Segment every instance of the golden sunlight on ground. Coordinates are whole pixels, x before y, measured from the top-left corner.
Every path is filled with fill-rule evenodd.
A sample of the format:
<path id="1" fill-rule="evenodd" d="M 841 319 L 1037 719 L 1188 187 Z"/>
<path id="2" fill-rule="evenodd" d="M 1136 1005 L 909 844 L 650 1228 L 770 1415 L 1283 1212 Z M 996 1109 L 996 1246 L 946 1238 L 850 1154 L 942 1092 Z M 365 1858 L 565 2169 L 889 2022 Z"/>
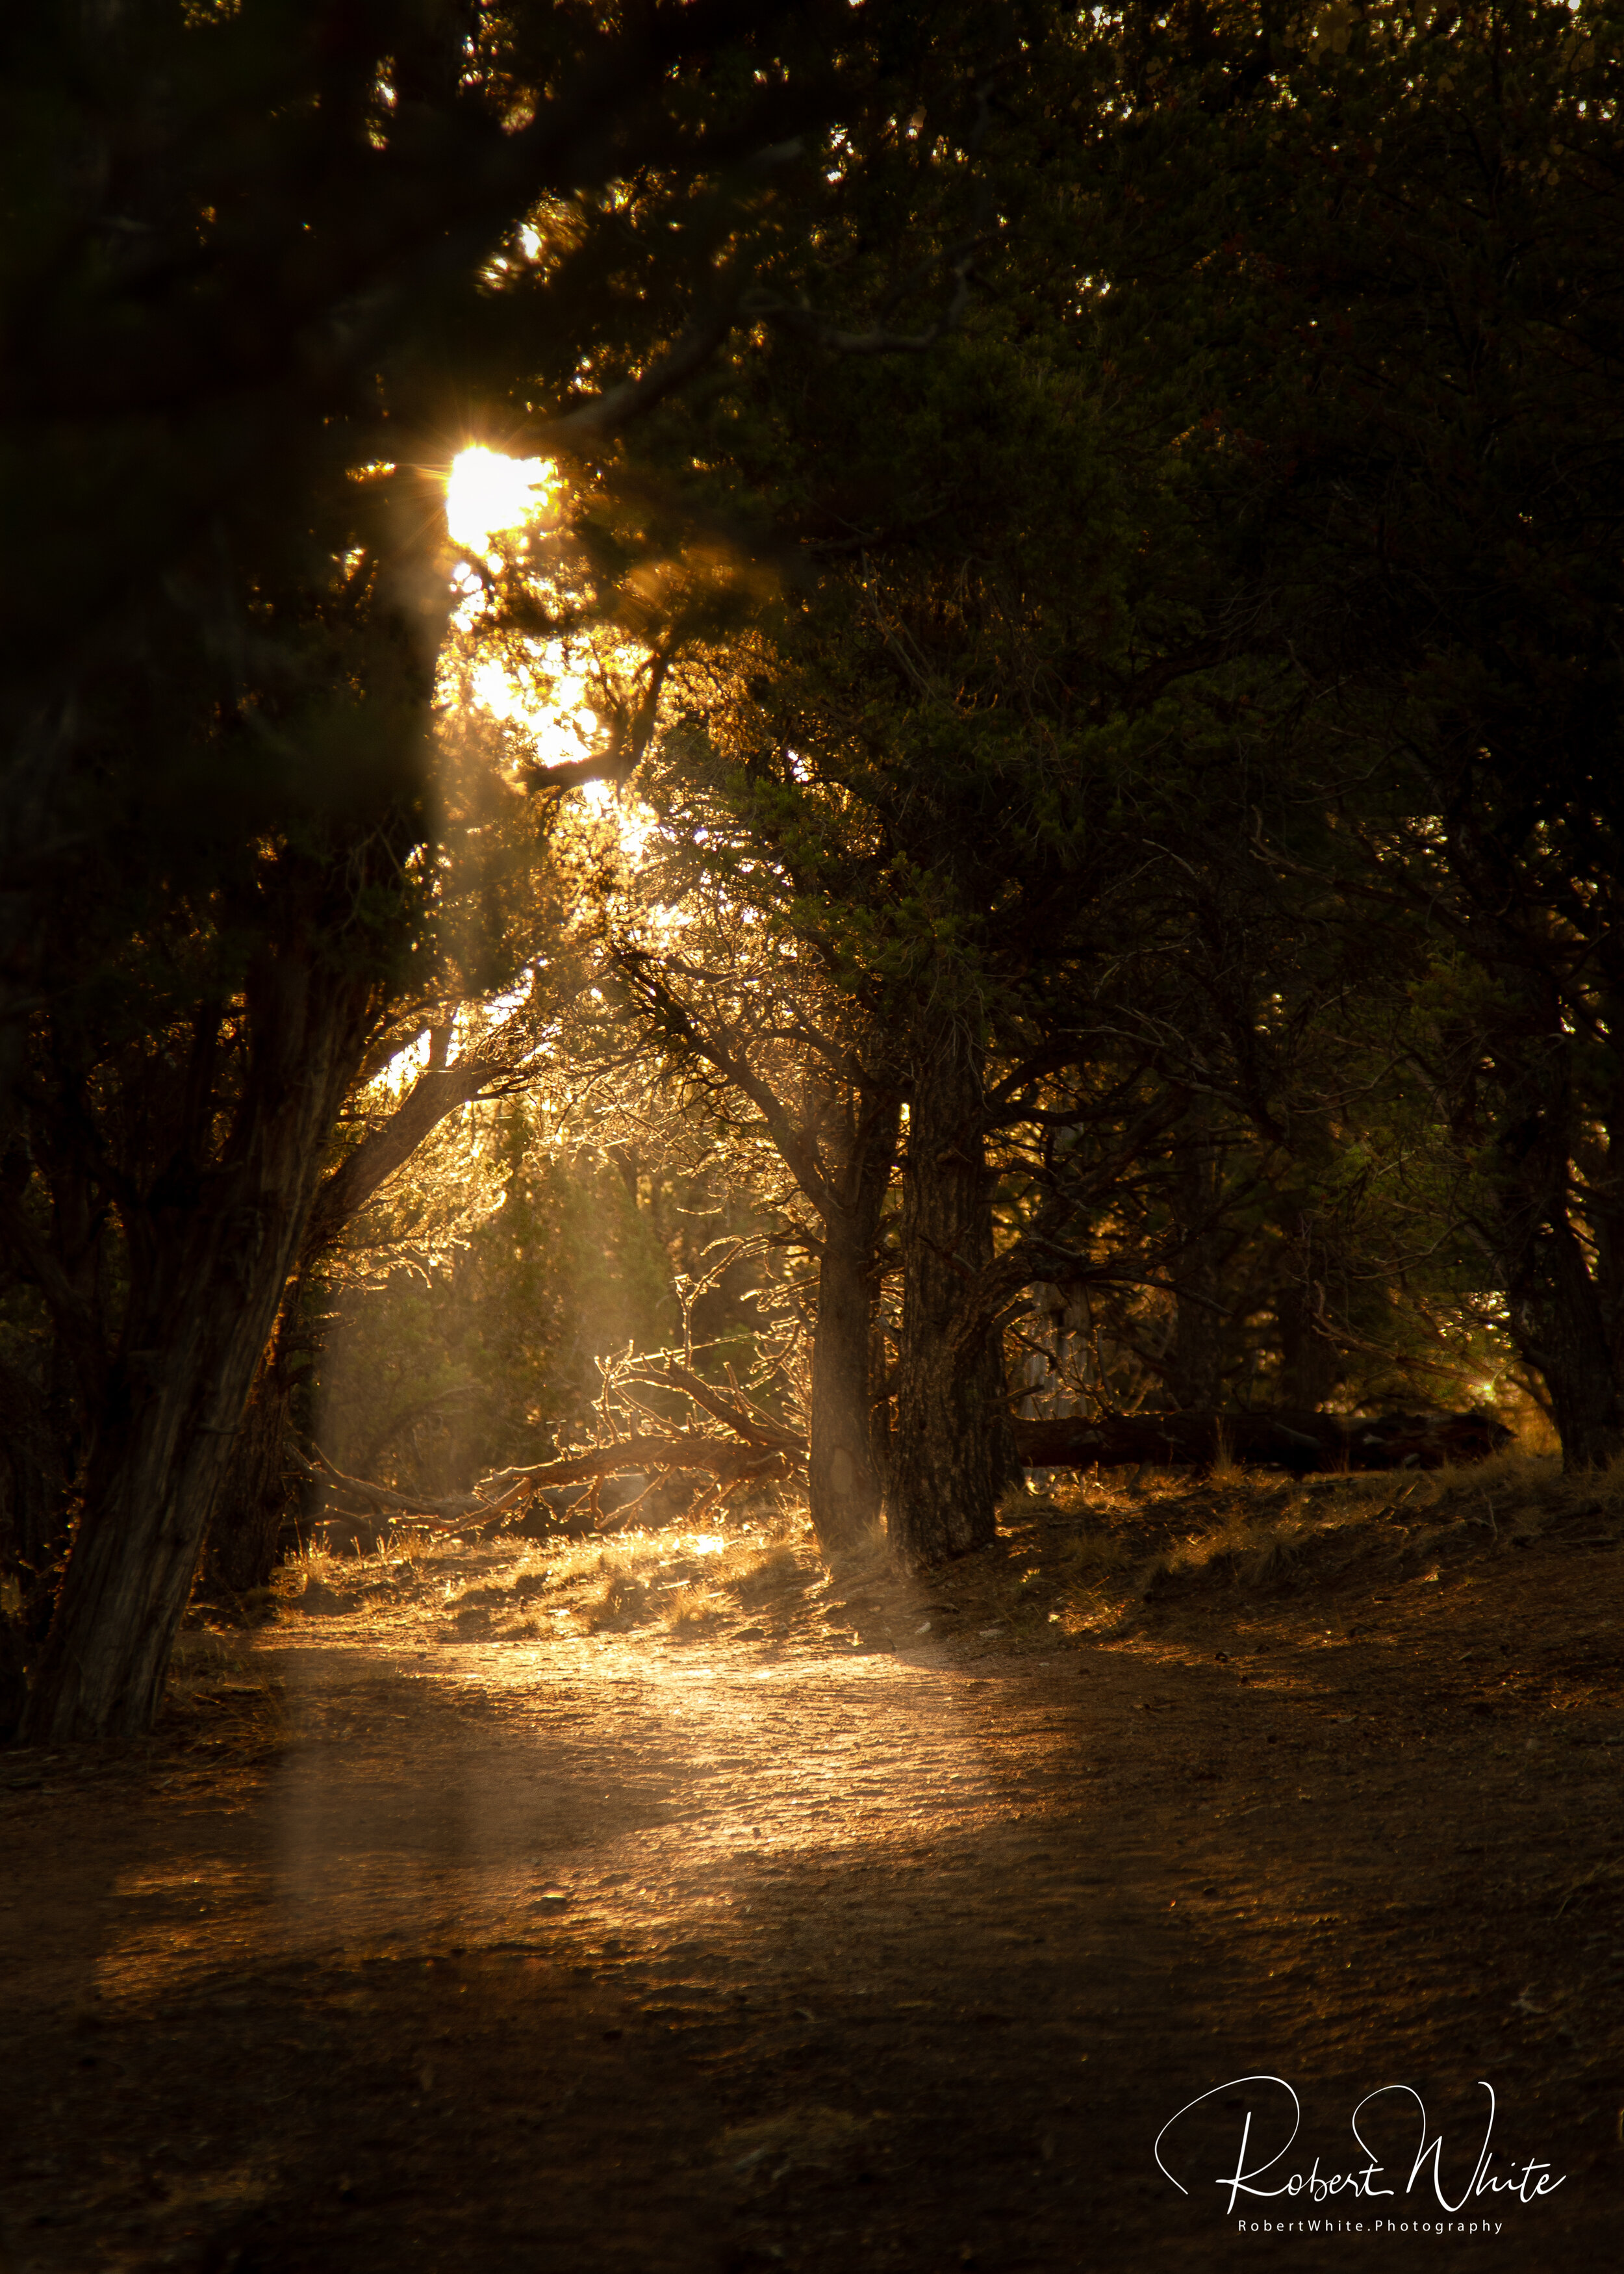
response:
<path id="1" fill-rule="evenodd" d="M 1616 1645 L 1624 1492 L 1516 1456 L 1456 1473 L 1071 1484 L 1061 1496 L 1011 1495 L 996 1546 L 918 1580 L 896 1575 L 881 1543 L 828 1572 L 798 1503 L 773 1495 L 696 1528 L 462 1540 L 420 1525 L 350 1549 L 315 1547 L 281 1574 L 264 1629 L 189 1624 L 162 1731 L 133 1761 L 22 1754 L 0 1766 L 0 1844 L 15 1861 L 1 1901 L 0 2267 L 47 2274 L 318 2269 L 387 2274 L 562 2267 L 575 2274 L 854 2274 L 1240 2269 L 1208 2185 L 1252 2124 L 1244 2089 L 1278 2077 L 1303 2094 L 1301 2169 L 1343 2165 L 1350 2112 L 1397 2075 L 1422 2092 L 1441 2190 L 1471 2182 L 1487 2078 L 1498 2098 L 1492 2194 L 1494 2274 L 1545 2274 L 1617 2255 L 1620 1660 Z M 1381 2274 L 1440 2263 L 1426 2157 L 1404 2237 L 1382 2250 Z M 1402 2190 L 1417 2142 L 1401 2110 L 1372 2151 Z M 1267 2254 L 1277 2274 L 1324 2263 L 1315 2241 Z M 1527 2166 L 1560 2182 L 1542 2202 L 1504 2175 Z"/>

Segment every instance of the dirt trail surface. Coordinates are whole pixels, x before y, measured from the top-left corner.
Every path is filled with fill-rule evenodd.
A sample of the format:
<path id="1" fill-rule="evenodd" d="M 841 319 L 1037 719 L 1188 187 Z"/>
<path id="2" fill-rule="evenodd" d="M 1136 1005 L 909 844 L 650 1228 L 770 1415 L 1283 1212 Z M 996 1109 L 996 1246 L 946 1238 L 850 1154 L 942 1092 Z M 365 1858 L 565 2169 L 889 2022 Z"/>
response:
<path id="1" fill-rule="evenodd" d="M 795 1542 L 752 1542 L 730 1598 L 672 1542 L 567 1569 L 546 1548 L 492 1550 L 347 1596 L 327 1569 L 277 1623 L 248 1639 L 193 1637 L 194 1693 L 162 1746 L 137 1765 L 23 1753 L 0 1759 L 0 1950 L 6 1994 L 0 2067 L 0 2264 L 10 2274 L 182 2268 L 192 2274 L 808 2274 L 1456 2262 L 1543 2271 L 1615 2262 L 1624 2198 L 1619 1553 L 1592 1530 L 1450 1568 L 1387 1565 L 1289 1586 L 1160 1584 L 1096 1621 L 1061 1584 L 1076 1525 L 1058 1512 L 922 1588 L 869 1573 L 828 1586 Z M 1393 2198 L 1244 2197 L 1231 2217 L 1219 2175 L 1269 2159 L 1289 2130 L 1284 2085 L 1233 2086 L 1158 2138 L 1184 2103 L 1252 2075 L 1287 2080 L 1304 2104 L 1297 2142 L 1256 2184 L 1362 2168 L 1348 2120 L 1365 2093 L 1402 2083 L 1421 2095 L 1451 2201 L 1472 2179 L 1494 2085 L 1493 2177 L 1548 2165 L 1554 2193 L 1485 2192 L 1448 2214 L 1425 2174 L 1404 2192 L 1420 2140 L 1416 2100 L 1388 2093 L 1361 2121 Z M 1262 2232 L 1313 2218 L 1365 2233 Z M 659 1587 L 681 1600 L 662 1621 L 643 1615 Z"/>

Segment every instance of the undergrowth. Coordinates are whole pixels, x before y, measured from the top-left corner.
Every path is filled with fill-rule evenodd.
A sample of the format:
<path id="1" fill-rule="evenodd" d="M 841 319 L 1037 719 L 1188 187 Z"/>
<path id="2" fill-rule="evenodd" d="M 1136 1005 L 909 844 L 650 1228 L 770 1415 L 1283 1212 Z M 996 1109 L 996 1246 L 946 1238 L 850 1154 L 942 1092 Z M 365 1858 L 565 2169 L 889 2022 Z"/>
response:
<path id="1" fill-rule="evenodd" d="M 1064 1528 L 1051 1558 L 1064 1626 L 1078 1631 L 1117 1623 L 1140 1604 L 1209 1590 L 1277 1591 L 1342 1583 L 1395 1565 L 1411 1576 L 1438 1577 L 1443 1568 L 1550 1546 L 1603 1547 L 1624 1541 L 1624 1469 L 1565 1478 L 1553 1457 L 1509 1449 L 1470 1467 L 1323 1476 L 1293 1481 L 1230 1469 L 1199 1478 L 1168 1472 L 1137 1490 L 1112 1482 L 1071 1480 L 1036 1495 L 1024 1487 L 1006 1496 L 1002 1511 L 1006 1535 L 1013 1541 L 1035 1530 Z"/>
<path id="2" fill-rule="evenodd" d="M 930 1573 L 899 1574 L 879 1532 L 824 1569 L 803 1505 L 778 1491 L 697 1529 L 680 1525 L 606 1536 L 462 1542 L 440 1534 L 397 1535 L 369 1555 L 308 1552 L 278 1577 L 275 1615 L 352 1619 L 377 1641 L 477 1643 L 621 1637 L 658 1645 L 906 1652 L 951 1640 L 996 1653 L 1051 1650 L 1065 1638 L 1117 1634 L 1169 1599 L 1384 1589 L 1395 1580 L 1432 1580 L 1496 1560 L 1624 1541 L 1624 1472 L 1565 1479 L 1551 1457 L 1510 1451 L 1468 1469 L 1288 1478 L 1260 1472 L 1158 1472 L 1131 1484 L 1127 1473 L 1031 1481 L 1004 1497 L 998 1540 L 986 1550 Z"/>

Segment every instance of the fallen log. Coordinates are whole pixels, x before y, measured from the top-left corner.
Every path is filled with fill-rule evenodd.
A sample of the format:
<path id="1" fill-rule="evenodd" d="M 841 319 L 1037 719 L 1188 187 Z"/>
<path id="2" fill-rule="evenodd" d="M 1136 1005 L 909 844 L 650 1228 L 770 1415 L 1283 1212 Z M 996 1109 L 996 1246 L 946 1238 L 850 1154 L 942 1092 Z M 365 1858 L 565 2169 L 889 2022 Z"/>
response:
<path id="1" fill-rule="evenodd" d="M 312 1459 L 295 1448 L 295 1458 L 304 1475 L 327 1487 L 331 1502 L 320 1520 L 352 1544 L 372 1547 L 391 1525 L 410 1525 L 441 1533 L 492 1532 L 510 1525 L 528 1537 L 556 1532 L 613 1531 L 624 1528 L 665 1482 L 674 1478 L 707 1473 L 712 1483 L 687 1513 L 695 1522 L 728 1494 L 744 1486 L 790 1481 L 803 1473 L 802 1442 L 788 1432 L 776 1432 L 778 1442 L 763 1442 L 764 1430 L 752 1430 L 752 1442 L 673 1429 L 668 1432 L 635 1434 L 607 1445 L 576 1449 L 546 1463 L 508 1468 L 481 1479 L 470 1493 L 442 1498 L 402 1493 L 342 1472 L 316 1447 Z M 642 1488 L 611 1508 L 598 1504 L 596 1488 L 611 1479 L 636 1478 Z M 560 1513 L 560 1487 L 591 1487 L 578 1498 L 589 1512 L 586 1523 Z"/>
<path id="2" fill-rule="evenodd" d="M 295 1444 L 290 1449 L 294 1463 L 308 1480 L 324 1484 L 333 1495 L 332 1513 L 347 1518 L 359 1515 L 407 1520 L 443 1519 L 440 1529 L 462 1528 L 501 1514 L 528 1488 L 517 1485 L 498 1502 L 489 1502 L 477 1492 L 442 1498 L 405 1495 L 348 1474 L 339 1469 L 316 1445 L 312 1460 Z M 360 1510 L 342 1504 L 346 1501 L 359 1501 Z"/>
<path id="3" fill-rule="evenodd" d="M 793 1439 L 771 1447 L 673 1431 L 669 1434 L 638 1434 L 607 1446 L 583 1449 L 530 1469 L 508 1469 L 484 1480 L 484 1489 L 510 1492 L 515 1487 L 533 1494 L 532 1512 L 514 1528 L 528 1537 L 555 1530 L 607 1532 L 622 1529 L 665 1482 L 697 1474 L 709 1474 L 711 1484 L 684 1512 L 687 1522 L 700 1522 L 720 1500 L 744 1486 L 790 1481 L 801 1472 L 799 1447 Z M 596 1507 L 596 1487 L 606 1479 L 628 1476 L 647 1481 L 629 1502 L 609 1511 Z M 564 1514 L 560 1487 L 590 1485 L 592 1493 L 578 1496 L 573 1514 Z M 589 1525 L 581 1523 L 582 1502 L 591 1512 Z"/>
<path id="4" fill-rule="evenodd" d="M 1511 1433 L 1485 1412 L 1389 1414 L 1372 1419 L 1289 1410 L 1272 1412 L 1177 1412 L 1054 1419 L 1015 1419 L 1013 1427 L 1019 1461 L 1026 1468 L 1071 1468 L 1094 1465 L 1210 1468 L 1223 1462 L 1282 1468 L 1294 1473 L 1428 1468 L 1482 1460 L 1511 1441 Z"/>
<path id="5" fill-rule="evenodd" d="M 501 1492 L 522 1481 L 537 1490 L 634 1472 L 677 1473 L 706 1470 L 726 1484 L 754 1475 L 764 1462 L 784 1465 L 786 1474 L 799 1454 L 799 1441 L 786 1436 L 779 1446 L 771 1448 L 674 1430 L 668 1434 L 634 1434 L 610 1445 L 582 1449 L 538 1465 L 505 1469 L 480 1480 L 485 1493 Z"/>

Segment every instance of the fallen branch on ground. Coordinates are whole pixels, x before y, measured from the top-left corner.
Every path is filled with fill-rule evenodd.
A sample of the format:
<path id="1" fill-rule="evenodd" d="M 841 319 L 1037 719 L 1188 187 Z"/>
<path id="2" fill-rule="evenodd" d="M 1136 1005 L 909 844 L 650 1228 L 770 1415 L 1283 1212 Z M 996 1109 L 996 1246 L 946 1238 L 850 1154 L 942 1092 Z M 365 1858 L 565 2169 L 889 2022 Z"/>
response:
<path id="1" fill-rule="evenodd" d="M 621 1529 L 659 1485 L 673 1476 L 703 1472 L 715 1480 L 688 1514 L 691 1521 L 703 1516 L 724 1497 L 746 1485 L 791 1481 L 800 1473 L 804 1457 L 799 1440 L 784 1431 L 778 1444 L 763 1444 L 753 1429 L 753 1442 L 709 1437 L 689 1430 L 658 1433 L 638 1433 L 605 1446 L 582 1449 L 543 1464 L 507 1468 L 481 1480 L 471 1493 L 442 1498 L 403 1494 L 344 1473 L 315 1447 L 311 1459 L 295 1449 L 295 1459 L 306 1476 L 329 1486 L 334 1496 L 329 1516 L 355 1522 L 416 1524 L 446 1533 L 500 1524 L 545 1492 L 574 1485 L 596 1487 L 613 1476 L 643 1475 L 650 1480 L 634 1500 L 610 1512 L 596 1511 L 596 1530 Z"/>
<path id="2" fill-rule="evenodd" d="M 455 1529 L 500 1516 L 523 1495 L 523 1487 L 492 1502 L 480 1491 L 443 1498 L 402 1495 L 342 1472 L 318 1447 L 312 1447 L 313 1459 L 306 1457 L 296 1445 L 291 1449 L 295 1463 L 309 1479 L 322 1480 L 364 1504 L 359 1510 L 335 1503 L 332 1513 L 342 1516 L 394 1517 L 407 1520 L 444 1519 L 443 1529 Z"/>
<path id="3" fill-rule="evenodd" d="M 674 1431 L 666 1434 L 638 1433 L 608 1445 L 582 1449 L 536 1466 L 507 1468 L 482 1480 L 482 1490 L 489 1491 L 523 1481 L 534 1490 L 601 1480 L 617 1474 L 642 1472 L 668 1475 L 706 1470 L 725 1485 L 733 1486 L 768 1466 L 787 1477 L 802 1454 L 796 1440 L 765 1449 L 759 1444 Z"/>

